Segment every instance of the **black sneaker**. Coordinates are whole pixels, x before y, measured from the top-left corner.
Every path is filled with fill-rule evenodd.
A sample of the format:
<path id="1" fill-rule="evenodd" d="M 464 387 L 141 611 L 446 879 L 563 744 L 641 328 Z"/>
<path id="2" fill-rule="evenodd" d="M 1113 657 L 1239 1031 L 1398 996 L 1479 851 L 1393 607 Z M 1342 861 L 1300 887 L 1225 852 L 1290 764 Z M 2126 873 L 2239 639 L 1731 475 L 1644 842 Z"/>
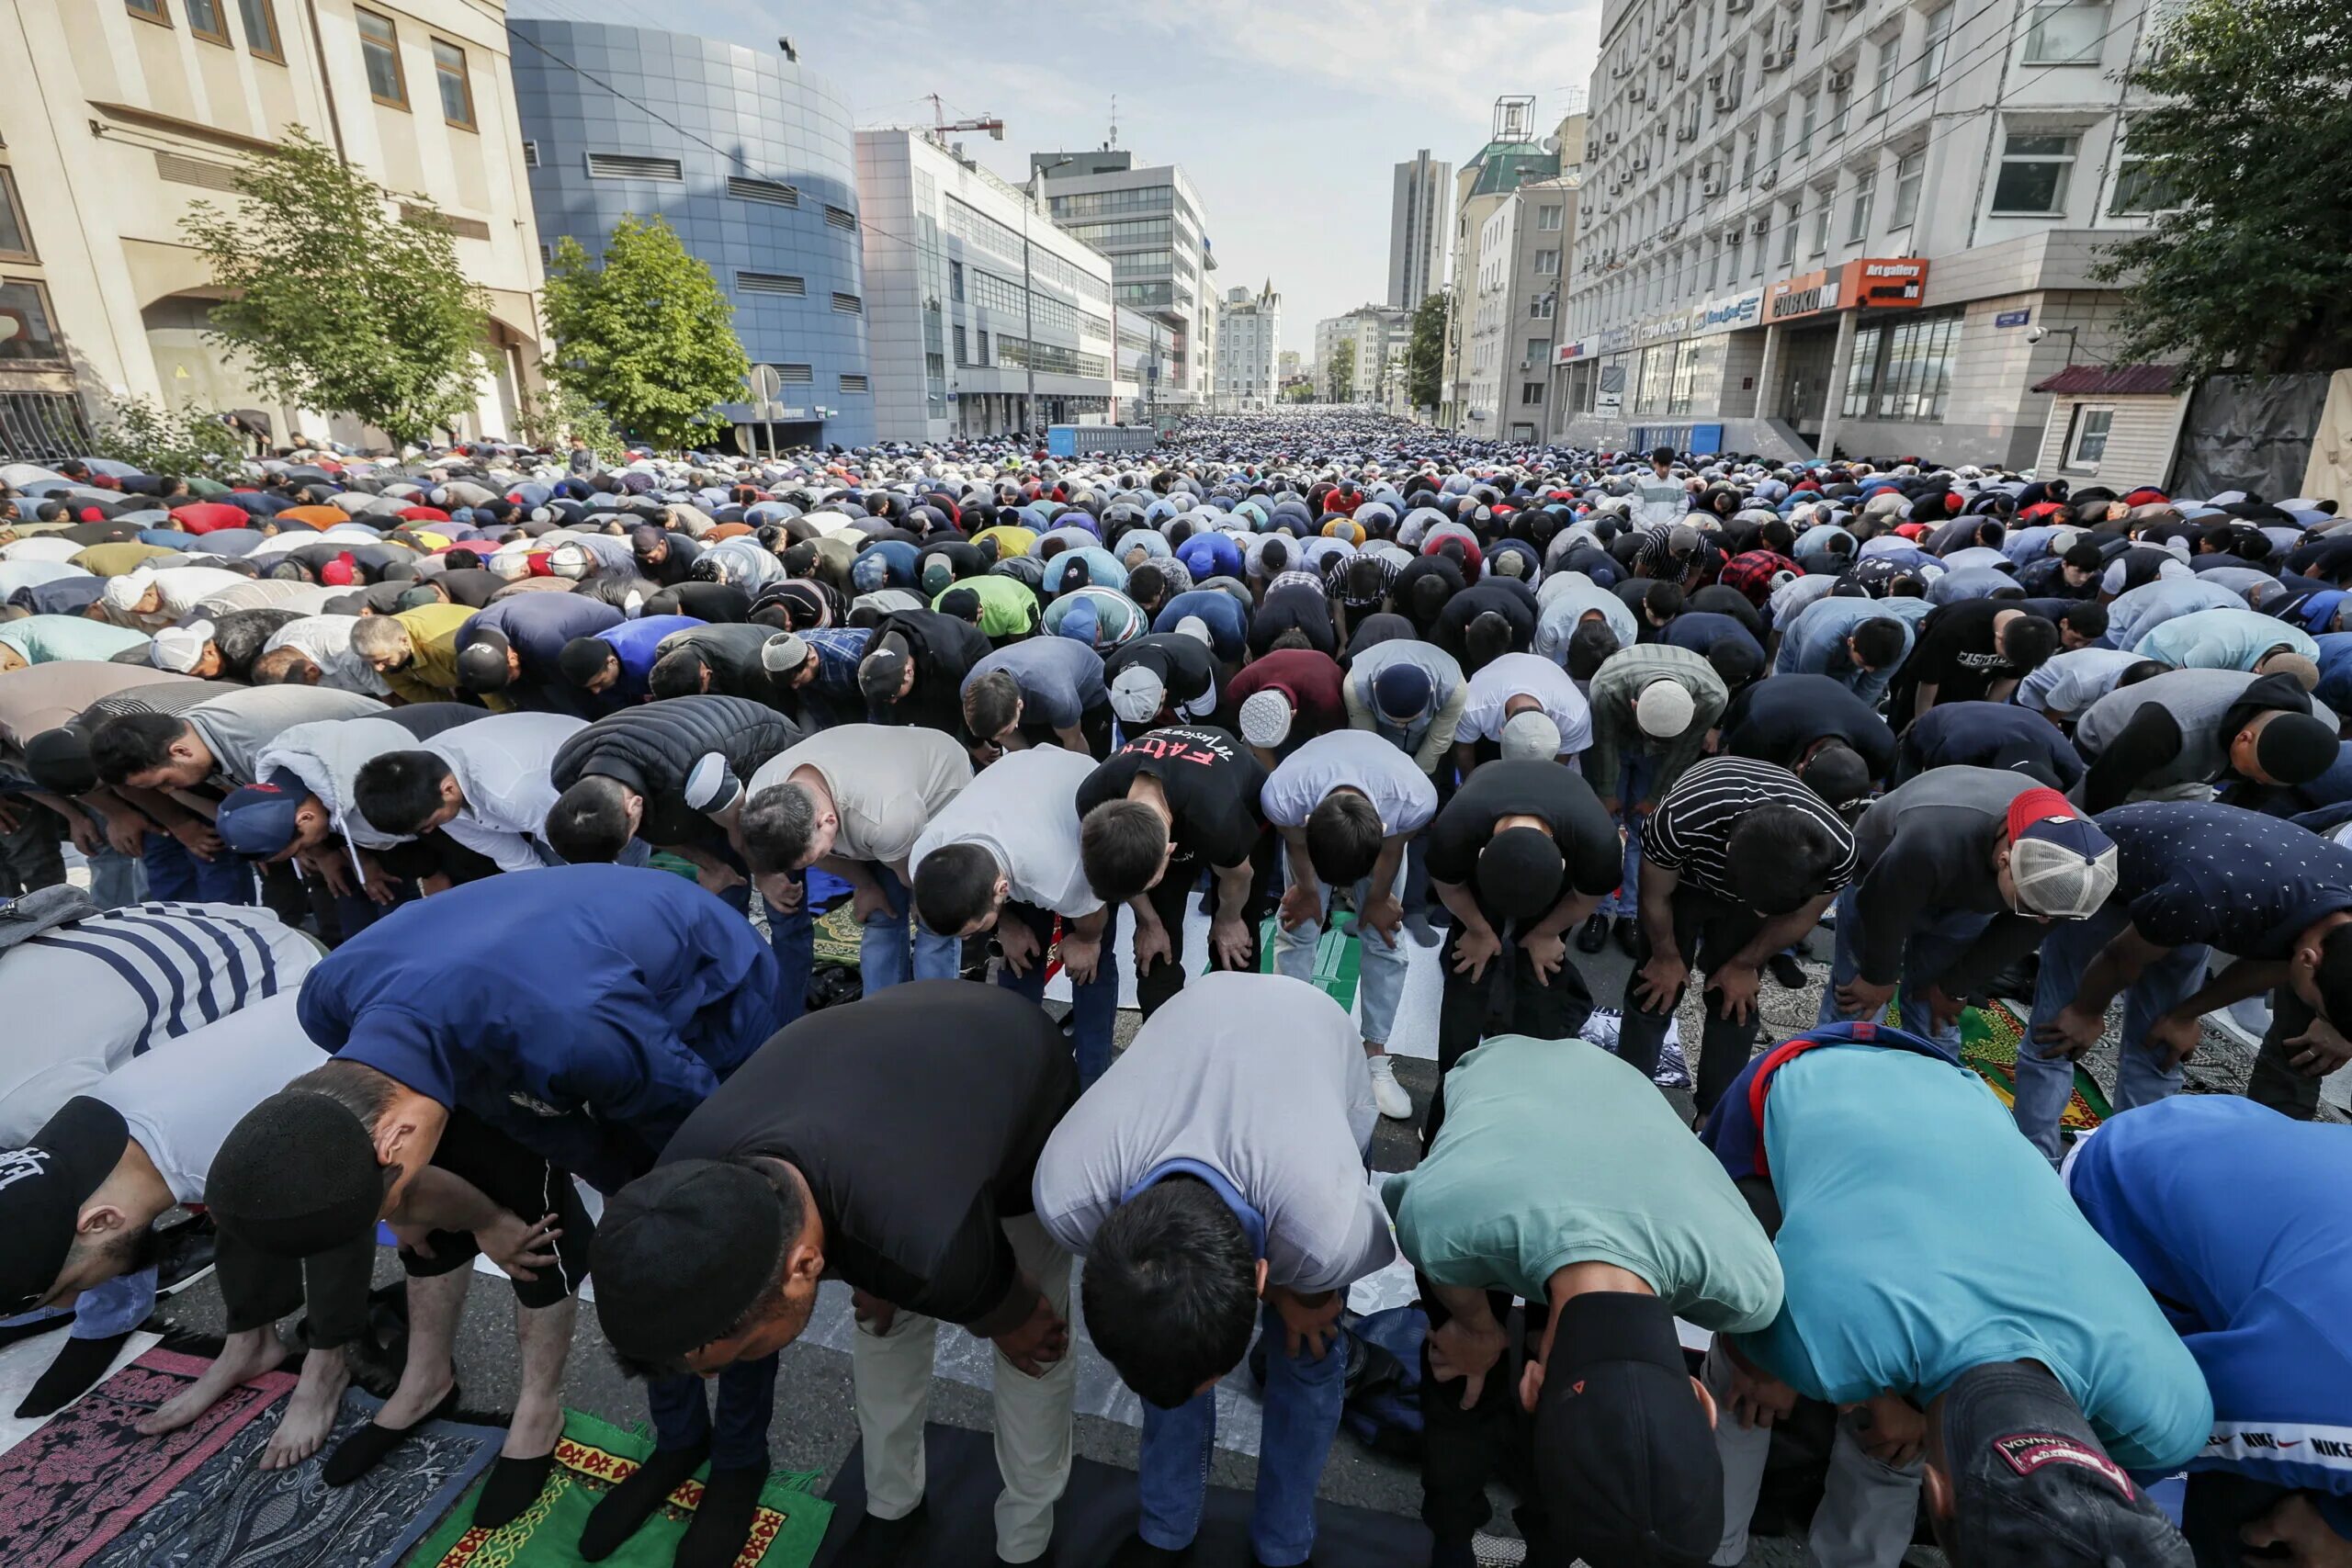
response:
<path id="1" fill-rule="evenodd" d="M 1794 990 L 1802 989 L 1806 985 L 1806 976 L 1802 965 L 1794 956 L 1785 951 L 1774 953 L 1767 962 L 1766 967 L 1775 982 L 1784 989 Z"/>
<path id="2" fill-rule="evenodd" d="M 1611 934 L 1618 946 L 1629 958 L 1638 956 L 1638 933 L 1635 922 L 1632 918 L 1619 917 L 1613 923 Z"/>
<path id="3" fill-rule="evenodd" d="M 1602 950 L 1609 937 L 1610 917 L 1596 912 L 1583 923 L 1575 941 L 1575 945 L 1579 952 L 1589 954 L 1597 953 Z"/>

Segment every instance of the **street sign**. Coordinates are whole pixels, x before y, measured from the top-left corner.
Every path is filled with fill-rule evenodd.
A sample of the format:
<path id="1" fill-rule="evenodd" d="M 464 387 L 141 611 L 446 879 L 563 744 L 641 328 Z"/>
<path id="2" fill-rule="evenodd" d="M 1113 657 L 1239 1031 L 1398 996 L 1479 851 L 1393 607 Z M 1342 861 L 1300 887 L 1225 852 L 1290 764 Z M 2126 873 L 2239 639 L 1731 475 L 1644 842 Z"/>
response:
<path id="1" fill-rule="evenodd" d="M 757 403 L 772 403 L 779 397 L 782 384 L 780 374 L 773 366 L 762 363 L 753 365 L 743 381 Z"/>
<path id="2" fill-rule="evenodd" d="M 1998 312 L 1995 319 L 1996 328 L 2014 328 L 2027 325 L 2030 321 L 2032 311 L 2029 309 Z"/>

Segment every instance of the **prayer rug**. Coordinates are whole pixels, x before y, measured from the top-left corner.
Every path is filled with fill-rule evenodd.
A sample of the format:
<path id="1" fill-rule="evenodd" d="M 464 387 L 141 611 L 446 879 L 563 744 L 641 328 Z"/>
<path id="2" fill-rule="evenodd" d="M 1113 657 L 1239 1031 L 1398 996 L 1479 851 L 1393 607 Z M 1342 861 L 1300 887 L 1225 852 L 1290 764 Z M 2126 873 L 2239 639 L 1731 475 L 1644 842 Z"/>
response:
<path id="1" fill-rule="evenodd" d="M 1350 931 L 1327 926 L 1317 946 L 1312 983 L 1326 991 L 1344 1010 L 1353 1012 L 1360 976 L 1361 959 L 1358 939 Z M 1259 947 L 1261 973 L 1275 973 L 1275 941 L 1279 932 L 1278 917 L 1269 915 L 1261 924 Z M 1400 931 L 1399 941 L 1409 941 Z M 1352 925 L 1352 914 L 1344 918 Z"/>
<path id="2" fill-rule="evenodd" d="M 51 1331 L 20 1339 L 0 1350 L 0 1453 L 4 1453 L 44 1427 L 57 1416 L 18 1418 L 11 1415 L 58 1355 L 65 1341 L 66 1330 L 62 1325 Z M 164 1341 L 158 1333 L 141 1332 L 131 1335 L 108 1370 L 108 1375 L 118 1372 Z"/>
<path id="3" fill-rule="evenodd" d="M 580 1533 L 598 1499 L 651 1452 L 651 1442 L 578 1411 L 568 1411 L 556 1469 L 537 1502 L 519 1517 L 496 1532 L 471 1527 L 472 1498 L 466 1498 L 408 1557 L 405 1568 L 572 1568 L 582 1563 L 577 1549 Z M 823 1539 L 833 1507 L 811 1491 L 818 1476 L 780 1473 L 771 1475 L 760 1501 L 753 1533 L 733 1568 L 807 1568 Z M 689 1479 L 672 1494 L 666 1506 L 613 1555 L 604 1561 L 613 1568 L 669 1568 L 702 1491 L 702 1482 Z"/>
<path id="4" fill-rule="evenodd" d="M 116 1374 L 0 1457 L 0 1562 L 11 1568 L 81 1568 L 187 1483 L 294 1388 L 294 1376 L 275 1371 L 234 1389 L 190 1425 L 158 1438 L 141 1436 L 134 1424 L 195 1382 L 209 1363 L 172 1352 L 154 1349 Z"/>
<path id="5" fill-rule="evenodd" d="M 818 966 L 835 965 L 857 968 L 861 962 L 862 927 L 855 919 L 849 904 L 845 902 L 817 919 L 814 923 L 814 964 Z"/>
<path id="6" fill-rule="evenodd" d="M 495 1458 L 506 1434 L 502 1427 L 431 1421 L 351 1485 L 327 1488 L 318 1478 L 324 1454 L 375 1415 L 382 1401 L 356 1388 L 345 1393 L 332 1436 L 319 1455 L 291 1469 L 266 1472 L 257 1465 L 277 1422 L 253 1421 L 87 1561 L 92 1568 L 392 1568 L 420 1538 L 437 1525 Z"/>
<path id="7" fill-rule="evenodd" d="M 1961 1020 L 1962 1061 L 1990 1085 L 2005 1105 L 2014 1106 L 2016 1063 L 2026 1023 L 2007 1004 L 1996 999 L 1986 1006 L 1964 1008 Z M 2113 1114 L 2110 1102 L 2086 1068 L 2076 1063 L 2073 1089 L 2061 1119 L 2061 1128 L 2079 1134 L 2096 1128 Z M 1890 1005 L 1886 1021 L 1900 1026 L 1899 1005 Z"/>

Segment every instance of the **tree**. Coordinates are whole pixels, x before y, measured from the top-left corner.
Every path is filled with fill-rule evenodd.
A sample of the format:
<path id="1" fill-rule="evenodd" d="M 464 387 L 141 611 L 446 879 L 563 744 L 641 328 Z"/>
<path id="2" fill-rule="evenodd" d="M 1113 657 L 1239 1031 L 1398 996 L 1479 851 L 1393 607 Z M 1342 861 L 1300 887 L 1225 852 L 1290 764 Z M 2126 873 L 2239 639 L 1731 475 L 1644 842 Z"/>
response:
<path id="1" fill-rule="evenodd" d="M 1353 340 L 1342 338 L 1335 345 L 1326 373 L 1327 388 L 1329 400 L 1336 403 L 1353 401 L 1356 350 Z"/>
<path id="2" fill-rule="evenodd" d="M 749 362 L 731 325 L 732 308 L 706 265 L 689 254 L 663 219 L 626 216 L 616 225 L 598 265 L 569 236 L 559 243 L 542 297 L 556 351 L 553 375 L 564 387 L 600 405 L 621 431 L 663 447 L 685 447 L 699 430 L 722 423 L 713 405 L 740 399 Z"/>
<path id="3" fill-rule="evenodd" d="M 1450 296 L 1442 290 L 1424 299 L 1415 310 L 1406 356 L 1407 400 L 1417 407 L 1434 411 L 1442 400 Z"/>
<path id="4" fill-rule="evenodd" d="M 2352 12 L 2339 0 L 2194 0 L 2169 23 L 2128 81 L 2166 100 L 2132 117 L 2116 204 L 2166 209 L 2149 230 L 2104 249 L 2094 277 L 2126 284 L 2120 359 L 2183 362 L 2193 378 L 2223 369 L 2259 374 L 2335 369 L 2352 363 L 2352 207 L 2337 192 L 2335 175 L 2352 155 Z"/>
<path id="5" fill-rule="evenodd" d="M 230 480 L 241 476 L 245 454 L 244 439 L 216 412 L 191 407 L 174 409 L 140 397 L 116 401 L 97 431 L 94 455 L 130 464 L 145 474 Z"/>
<path id="6" fill-rule="evenodd" d="M 525 389 L 518 400 L 515 424 L 524 440 L 544 449 L 559 449 L 571 434 L 579 434 L 596 456 L 611 464 L 625 461 L 628 448 L 600 406 L 565 387 L 550 382 L 539 394 Z"/>
<path id="7" fill-rule="evenodd" d="M 212 308 L 207 339 L 243 361 L 265 393 L 285 403 L 329 413 L 349 412 L 401 442 L 427 440 L 474 405 L 486 326 L 485 297 L 461 273 L 448 220 L 423 195 L 394 196 L 297 126 L 276 152 L 248 157 L 237 167 L 233 186 L 243 201 L 232 211 L 198 201 L 182 231 L 209 261 L 215 282 L 232 295 Z"/>
<path id="8" fill-rule="evenodd" d="M 1312 382 L 1301 381 L 1283 388 L 1281 396 L 1282 400 L 1288 403 L 1309 404 L 1316 400 Z"/>

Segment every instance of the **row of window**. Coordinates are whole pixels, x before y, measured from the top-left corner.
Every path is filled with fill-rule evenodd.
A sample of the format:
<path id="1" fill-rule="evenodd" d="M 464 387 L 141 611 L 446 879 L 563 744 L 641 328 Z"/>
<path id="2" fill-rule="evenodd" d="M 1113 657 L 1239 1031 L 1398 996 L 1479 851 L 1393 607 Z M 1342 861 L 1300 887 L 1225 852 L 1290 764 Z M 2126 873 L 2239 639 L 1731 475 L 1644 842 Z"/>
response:
<path id="1" fill-rule="evenodd" d="M 272 0 L 236 0 L 248 50 L 257 57 L 283 64 L 284 58 Z M 223 0 L 181 0 L 191 35 L 223 47 L 235 48 L 224 14 Z M 168 27 L 173 24 L 168 0 L 126 0 L 127 8 L 132 16 Z"/>
<path id="2" fill-rule="evenodd" d="M 370 94 L 377 103 L 408 112 L 411 107 L 395 21 L 388 16 L 356 6 L 354 14 Z M 440 106 L 447 124 L 471 132 L 479 130 L 465 49 L 457 43 L 435 37 L 430 39 Z M 258 57 L 283 64 L 284 57 L 272 0 L 235 0 L 249 51 Z M 228 0 L 179 0 L 192 37 L 233 49 L 227 14 Z M 124 0 L 130 15 L 164 26 L 173 25 L 169 0 Z"/>
<path id="3" fill-rule="evenodd" d="M 1050 211 L 1057 221 L 1092 219 L 1132 213 L 1171 212 L 1174 208 L 1173 186 L 1156 186 L 1072 195 L 1049 196 Z"/>

